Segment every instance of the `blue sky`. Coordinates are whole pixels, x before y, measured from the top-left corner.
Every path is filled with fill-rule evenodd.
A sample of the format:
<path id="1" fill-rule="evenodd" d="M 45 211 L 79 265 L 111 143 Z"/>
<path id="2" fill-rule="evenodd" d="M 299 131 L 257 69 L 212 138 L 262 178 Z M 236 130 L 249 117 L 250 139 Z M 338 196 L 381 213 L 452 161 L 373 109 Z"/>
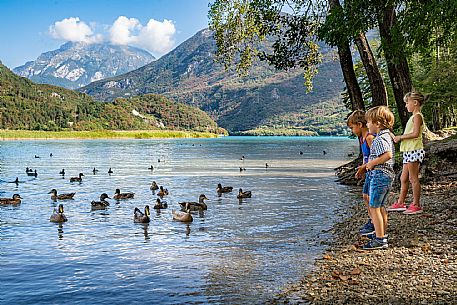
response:
<path id="1" fill-rule="evenodd" d="M 207 26 L 208 0 L 49 0 L 0 0 L 0 33 L 2 42 L 0 48 L 0 61 L 11 69 L 31 60 L 35 60 L 41 53 L 56 49 L 67 41 L 109 41 L 117 43 L 138 46 L 148 50 L 157 57 L 161 56 Z"/>

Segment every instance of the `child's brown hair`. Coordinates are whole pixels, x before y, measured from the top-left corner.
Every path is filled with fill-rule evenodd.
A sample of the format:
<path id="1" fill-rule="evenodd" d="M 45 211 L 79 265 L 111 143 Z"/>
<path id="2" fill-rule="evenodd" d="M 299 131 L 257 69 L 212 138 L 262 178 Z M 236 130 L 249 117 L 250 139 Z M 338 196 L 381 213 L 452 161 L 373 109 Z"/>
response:
<path id="1" fill-rule="evenodd" d="M 361 110 L 356 110 L 352 112 L 347 119 L 347 126 L 348 126 L 354 125 L 360 123 L 362 124 L 362 127 L 366 127 L 367 122 L 365 114 L 365 112 Z"/>
<path id="2" fill-rule="evenodd" d="M 417 101 L 421 107 L 424 104 L 427 98 L 422 94 L 419 92 L 413 91 L 405 94 L 404 98 L 404 102 L 406 103 L 408 98 L 410 98 L 413 100 Z"/>
<path id="3" fill-rule="evenodd" d="M 384 129 L 390 129 L 393 127 L 394 123 L 394 116 L 393 114 L 388 107 L 384 106 L 379 106 L 371 108 L 367 111 L 366 116 L 367 121 L 371 121 L 373 123 L 379 123 L 383 128 Z"/>

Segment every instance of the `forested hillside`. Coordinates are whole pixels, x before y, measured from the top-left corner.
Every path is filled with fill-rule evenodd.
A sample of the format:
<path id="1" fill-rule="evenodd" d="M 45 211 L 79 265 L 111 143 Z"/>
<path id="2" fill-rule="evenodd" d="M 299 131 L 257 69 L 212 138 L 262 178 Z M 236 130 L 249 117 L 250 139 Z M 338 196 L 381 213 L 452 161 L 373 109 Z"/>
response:
<path id="1" fill-rule="evenodd" d="M 80 130 L 110 129 L 117 130 L 148 129 L 177 129 L 216 132 L 221 132 L 216 123 L 205 113 L 197 108 L 172 102 L 163 96 L 155 95 L 148 95 L 140 98 L 124 99 L 108 103 L 98 102 L 88 95 L 55 86 L 36 84 L 25 78 L 16 75 L 0 63 L 0 129 L 19 129 L 56 131 L 65 129 Z"/>
<path id="2" fill-rule="evenodd" d="M 286 126 L 306 132 L 311 131 L 326 134 L 337 134 L 339 129 L 334 126 L 334 119 L 327 120 L 328 116 L 316 113 L 307 120 L 305 125 L 293 118 L 311 108 L 319 108 L 320 103 L 336 105 L 335 111 L 339 111 L 339 119 L 343 122 L 346 111 L 342 102 L 338 102 L 344 86 L 338 62 L 332 59 L 332 50 L 324 45 L 321 46 L 322 52 L 326 54 L 315 79 L 313 92 L 307 93 L 301 70 L 278 71 L 264 63 L 256 63 L 245 77 L 240 77 L 232 70 L 227 71 L 213 60 L 216 47 L 212 32 L 206 29 L 201 31 L 158 60 L 129 73 L 90 84 L 80 90 L 91 95 L 100 100 L 111 101 L 118 97 L 127 97 L 151 93 L 162 94 L 174 100 L 198 107 L 206 112 L 222 126 L 232 132 L 244 131 L 263 126 L 270 129 Z"/>

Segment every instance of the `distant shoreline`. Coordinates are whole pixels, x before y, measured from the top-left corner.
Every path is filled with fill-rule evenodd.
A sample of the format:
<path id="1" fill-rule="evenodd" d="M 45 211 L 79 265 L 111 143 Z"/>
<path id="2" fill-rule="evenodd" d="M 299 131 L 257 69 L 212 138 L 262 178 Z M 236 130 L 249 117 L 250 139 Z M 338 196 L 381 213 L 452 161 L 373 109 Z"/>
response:
<path id="1" fill-rule="evenodd" d="M 0 140 L 6 141 L 19 140 L 64 140 L 87 139 L 156 139 L 179 138 L 217 138 L 219 135 L 213 133 L 205 132 L 162 130 L 108 130 L 86 131 L 42 131 L 20 130 L 0 130 Z"/>

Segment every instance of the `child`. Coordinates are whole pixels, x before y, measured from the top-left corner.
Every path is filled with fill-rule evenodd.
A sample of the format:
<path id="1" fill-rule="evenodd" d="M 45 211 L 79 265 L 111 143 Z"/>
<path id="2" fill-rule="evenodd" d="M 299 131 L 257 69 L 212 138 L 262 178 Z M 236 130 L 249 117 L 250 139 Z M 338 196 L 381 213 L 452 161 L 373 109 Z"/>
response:
<path id="1" fill-rule="evenodd" d="M 351 129 L 354 135 L 356 135 L 358 138 L 362 153 L 363 157 L 363 161 L 362 165 L 364 165 L 368 162 L 368 158 L 370 153 L 370 148 L 374 137 L 369 131 L 366 125 L 366 121 L 365 112 L 360 110 L 356 110 L 349 116 L 347 120 L 347 124 Z M 364 166 L 359 167 L 355 176 L 359 179 L 365 174 L 365 181 L 363 187 L 363 199 L 368 211 L 369 218 L 366 224 L 359 230 L 360 234 L 365 235 L 375 232 L 374 226 L 371 220 L 370 211 L 368 207 L 369 199 L 368 189 L 369 185 L 369 176 L 366 172 Z"/>
<path id="2" fill-rule="evenodd" d="M 424 119 L 421 112 L 421 108 L 425 100 L 424 96 L 416 91 L 405 94 L 404 99 L 408 112 L 413 112 L 407 123 L 403 134 L 394 138 L 395 144 L 401 141 L 400 150 L 403 154 L 403 167 L 401 177 L 401 189 L 399 199 L 393 205 L 388 208 L 388 211 L 404 211 L 403 214 L 417 214 L 423 211 L 420 205 L 420 196 L 421 188 L 419 178 L 419 167 L 425 156 L 422 140 L 422 134 L 424 123 Z M 411 182 L 413 195 L 413 202 L 406 210 L 405 200 L 408 192 L 409 182 Z"/>
<path id="3" fill-rule="evenodd" d="M 369 171 L 369 205 L 370 215 L 375 228 L 375 235 L 368 243 L 363 246 L 363 249 L 368 250 L 379 249 L 388 247 L 387 237 L 385 233 L 387 226 L 387 213 L 384 207 L 385 201 L 390 189 L 391 183 L 394 177 L 393 165 L 394 145 L 389 129 L 393 127 L 394 121 L 394 116 L 390 110 L 384 106 L 379 106 L 368 110 L 366 114 L 367 124 L 370 132 L 377 135 L 373 141 L 370 152 L 369 161 L 363 167 Z"/>

